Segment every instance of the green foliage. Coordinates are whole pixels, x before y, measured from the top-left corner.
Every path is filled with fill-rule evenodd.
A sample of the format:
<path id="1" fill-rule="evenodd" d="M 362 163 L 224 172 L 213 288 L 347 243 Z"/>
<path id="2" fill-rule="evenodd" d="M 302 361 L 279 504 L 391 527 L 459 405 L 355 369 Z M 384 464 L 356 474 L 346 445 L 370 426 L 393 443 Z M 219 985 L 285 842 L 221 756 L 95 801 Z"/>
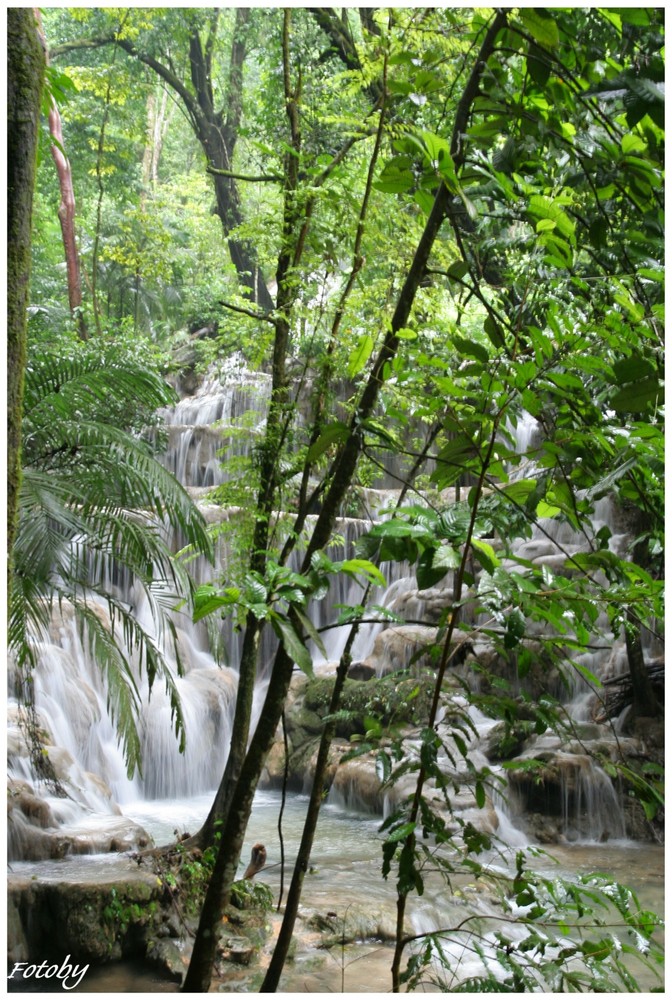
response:
<path id="1" fill-rule="evenodd" d="M 279 639 L 297 666 L 309 676 L 313 674 L 312 657 L 305 643 L 310 638 L 326 656 L 322 639 L 305 611 L 309 600 L 323 600 L 328 590 L 329 577 L 340 572 L 355 579 L 385 585 L 385 579 L 375 565 L 368 559 L 352 559 L 334 562 L 321 552 L 315 552 L 312 558 L 310 573 L 306 575 L 295 572 L 268 559 L 265 574 L 255 571 L 247 572 L 240 587 L 228 587 L 221 592 L 211 583 L 197 588 L 194 595 L 194 620 L 198 621 L 216 611 L 235 614 L 241 620 L 249 611 L 257 620 L 268 621 Z"/>
<path id="2" fill-rule="evenodd" d="M 9 617 L 9 643 L 21 675 L 27 680 L 38 659 L 54 608 L 64 602 L 71 604 L 83 633 L 106 679 L 110 711 L 115 719 L 130 773 L 140 766 L 140 741 L 136 726 L 138 695 L 135 668 L 129 654 L 136 654 L 151 686 L 159 676 L 168 690 L 177 734 L 184 741 L 183 721 L 175 682 L 160 645 L 161 638 L 176 642 L 175 628 L 169 613 L 189 587 L 186 575 L 167 544 L 163 523 L 182 533 L 185 542 L 209 557 L 211 547 L 202 518 L 183 489 L 153 456 L 149 444 L 136 434 L 150 413 L 173 398 L 172 392 L 137 348 L 133 357 L 122 347 L 92 348 L 81 345 L 56 353 L 34 349 L 27 365 L 23 428 L 23 475 Z M 146 631 L 109 582 L 122 572 L 143 588 L 157 631 L 157 638 Z M 108 608 L 109 623 L 98 613 L 96 599 Z"/>
<path id="3" fill-rule="evenodd" d="M 135 902 L 130 903 L 122 901 L 116 888 L 112 887 L 109 894 L 109 901 L 103 909 L 102 914 L 104 921 L 108 924 L 115 939 L 124 937 L 131 926 L 135 927 L 145 925 L 152 920 L 158 910 L 157 902 L 152 901 L 142 904 Z"/>
<path id="4" fill-rule="evenodd" d="M 271 888 L 263 883 L 246 880 L 242 880 L 233 884 L 231 899 L 232 904 L 239 909 L 253 909 L 269 913 L 273 908 L 273 894 Z"/>

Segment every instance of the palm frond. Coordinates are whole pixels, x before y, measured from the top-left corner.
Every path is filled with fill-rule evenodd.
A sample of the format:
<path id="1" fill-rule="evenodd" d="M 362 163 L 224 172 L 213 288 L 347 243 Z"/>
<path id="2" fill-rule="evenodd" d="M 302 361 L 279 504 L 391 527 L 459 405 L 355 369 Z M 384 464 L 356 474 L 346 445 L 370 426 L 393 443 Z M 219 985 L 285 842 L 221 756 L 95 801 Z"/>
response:
<path id="1" fill-rule="evenodd" d="M 43 350 L 33 355 L 27 370 L 24 415 L 24 472 L 13 566 L 14 581 L 9 612 L 9 641 L 21 672 L 35 668 L 39 645 L 47 638 L 54 601 L 70 601 L 92 654 L 105 676 L 110 712 L 114 719 L 130 773 L 139 765 L 141 743 L 136 724 L 139 702 L 133 662 L 145 671 L 150 692 L 157 677 L 164 681 L 181 750 L 185 739 L 183 714 L 173 673 L 163 650 L 164 641 L 170 640 L 178 675 L 182 671 L 172 610 L 193 590 L 186 568 L 171 550 L 171 533 L 179 532 L 179 542 L 212 560 L 212 546 L 204 519 L 184 489 L 156 459 L 148 443 L 135 432 L 156 408 L 174 401 L 174 393 L 147 361 L 111 347 L 82 345 L 58 356 Z M 147 601 L 154 635 L 146 630 L 120 594 L 139 589 Z M 106 603 L 110 626 L 101 619 L 91 595 Z"/>

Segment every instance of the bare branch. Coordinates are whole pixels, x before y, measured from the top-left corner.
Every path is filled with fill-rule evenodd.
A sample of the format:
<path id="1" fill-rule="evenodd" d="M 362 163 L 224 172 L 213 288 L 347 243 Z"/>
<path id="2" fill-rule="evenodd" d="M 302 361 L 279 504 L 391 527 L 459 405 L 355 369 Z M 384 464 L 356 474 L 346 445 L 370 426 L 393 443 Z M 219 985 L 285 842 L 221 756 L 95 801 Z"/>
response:
<path id="1" fill-rule="evenodd" d="M 284 177 L 280 175 L 251 175 L 241 174 L 231 171 L 214 167 L 208 163 L 205 170 L 210 174 L 248 182 L 263 182 L 284 183 Z"/>
<path id="2" fill-rule="evenodd" d="M 264 321 L 275 325 L 276 321 L 271 315 L 263 313 L 259 313 L 241 306 L 236 305 L 223 300 L 219 300 L 220 305 L 230 310 L 250 317 L 256 320 Z"/>

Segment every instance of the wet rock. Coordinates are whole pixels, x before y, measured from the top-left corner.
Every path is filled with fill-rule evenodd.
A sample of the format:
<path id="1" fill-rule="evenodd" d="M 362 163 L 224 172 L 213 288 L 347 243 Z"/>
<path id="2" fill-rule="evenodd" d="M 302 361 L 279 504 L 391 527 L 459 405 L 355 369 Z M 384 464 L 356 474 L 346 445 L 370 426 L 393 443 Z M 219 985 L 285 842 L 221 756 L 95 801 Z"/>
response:
<path id="1" fill-rule="evenodd" d="M 9 781 L 8 786 L 8 813 L 18 808 L 30 823 L 43 829 L 56 825 L 51 809 L 48 803 L 35 795 L 33 789 L 25 782 Z"/>
<path id="2" fill-rule="evenodd" d="M 373 650 L 366 662 L 375 669 L 377 675 L 381 676 L 406 670 L 412 664 L 415 673 L 423 667 L 431 667 L 431 649 L 436 640 L 437 630 L 429 626 L 408 625 L 404 626 L 391 626 L 382 631 L 375 639 Z"/>
<path id="3" fill-rule="evenodd" d="M 566 840 L 580 839 L 603 840 L 612 837 L 619 838 L 625 835 L 622 810 L 613 785 L 606 773 L 586 754 L 575 754 L 562 751 L 535 752 L 536 765 L 531 761 L 529 765 L 509 771 L 509 783 L 521 817 L 530 826 L 533 817 L 544 816 L 550 834 L 541 832 L 535 827 L 533 831 L 542 842 L 551 842 L 550 837 L 556 833 Z M 518 760 L 523 766 L 526 762 L 524 756 Z"/>
<path id="4" fill-rule="evenodd" d="M 131 851 L 145 848 L 152 843 L 151 837 L 140 825 L 125 817 L 116 815 L 98 815 L 94 825 L 87 825 L 81 820 L 82 826 L 59 826 L 54 819 L 48 804 L 26 793 L 8 799 L 8 860 L 40 861 L 61 859 L 69 855 Z M 45 828 L 41 825 L 44 820 L 50 824 Z M 23 810 L 28 806 L 28 814 Z"/>
<path id="5" fill-rule="evenodd" d="M 257 952 L 257 948 L 245 937 L 241 937 L 225 936 L 220 943 L 221 955 L 221 959 L 227 962 L 231 962 L 235 964 L 249 966 Z"/>
<path id="6" fill-rule="evenodd" d="M 507 761 L 520 754 L 533 729 L 532 724 L 521 723 L 514 726 L 508 725 L 504 722 L 497 722 L 479 742 L 478 747 L 490 762 Z"/>
<path id="7" fill-rule="evenodd" d="M 351 904 L 343 912 L 329 911 L 303 911 L 302 916 L 305 924 L 309 929 L 318 933 L 320 938 L 318 947 L 329 948 L 354 942 L 375 941 L 391 942 L 395 940 L 396 930 L 396 912 L 394 906 L 376 906 L 368 907 L 358 904 Z"/>
<path id="8" fill-rule="evenodd" d="M 30 878 L 11 875 L 8 880 L 8 899 L 15 912 L 9 945 L 10 951 L 27 951 L 29 958 L 42 960 L 72 954 L 78 961 L 103 962 L 124 956 L 141 955 L 145 947 L 145 929 L 152 923 L 163 889 L 156 877 L 128 869 L 126 879 L 94 883 L 78 882 L 39 882 Z"/>
<path id="9" fill-rule="evenodd" d="M 350 760 L 341 764 L 336 771 L 331 789 L 346 803 L 348 807 L 371 813 L 383 813 L 385 794 L 375 770 L 375 761 L 372 755 Z"/>
<path id="10" fill-rule="evenodd" d="M 349 667 L 347 675 L 348 679 L 363 681 L 369 681 L 377 675 L 374 667 L 364 662 L 355 662 Z"/>
<path id="11" fill-rule="evenodd" d="M 145 957 L 148 962 L 162 971 L 167 978 L 175 982 L 181 982 L 186 972 L 187 962 L 182 952 L 173 939 L 162 937 L 149 943 Z"/>

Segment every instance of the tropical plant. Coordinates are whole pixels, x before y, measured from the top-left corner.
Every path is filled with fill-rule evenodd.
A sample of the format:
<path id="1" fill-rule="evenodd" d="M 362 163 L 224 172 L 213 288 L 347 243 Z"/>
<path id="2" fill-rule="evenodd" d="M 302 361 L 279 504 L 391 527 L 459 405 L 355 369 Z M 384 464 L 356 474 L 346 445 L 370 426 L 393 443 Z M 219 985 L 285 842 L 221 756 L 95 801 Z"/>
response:
<path id="1" fill-rule="evenodd" d="M 189 576 L 169 545 L 171 528 L 186 544 L 210 557 L 211 546 L 202 517 L 185 491 L 161 465 L 140 432 L 157 408 L 173 402 L 174 394 L 153 365 L 147 352 L 111 345 L 60 345 L 56 351 L 34 348 L 26 369 L 23 426 L 23 469 L 9 611 L 9 643 L 29 702 L 31 671 L 35 668 L 55 608 L 69 602 L 106 681 L 110 708 L 116 723 L 130 774 L 141 764 L 136 718 L 139 707 L 137 664 L 145 671 L 150 687 L 160 677 L 168 690 L 177 736 L 184 742 L 184 728 L 175 681 L 161 646 L 165 637 L 172 639 L 180 669 L 172 609 L 189 594 Z M 151 613 L 153 631 L 147 630 L 120 596 L 119 581 L 140 587 Z"/>

